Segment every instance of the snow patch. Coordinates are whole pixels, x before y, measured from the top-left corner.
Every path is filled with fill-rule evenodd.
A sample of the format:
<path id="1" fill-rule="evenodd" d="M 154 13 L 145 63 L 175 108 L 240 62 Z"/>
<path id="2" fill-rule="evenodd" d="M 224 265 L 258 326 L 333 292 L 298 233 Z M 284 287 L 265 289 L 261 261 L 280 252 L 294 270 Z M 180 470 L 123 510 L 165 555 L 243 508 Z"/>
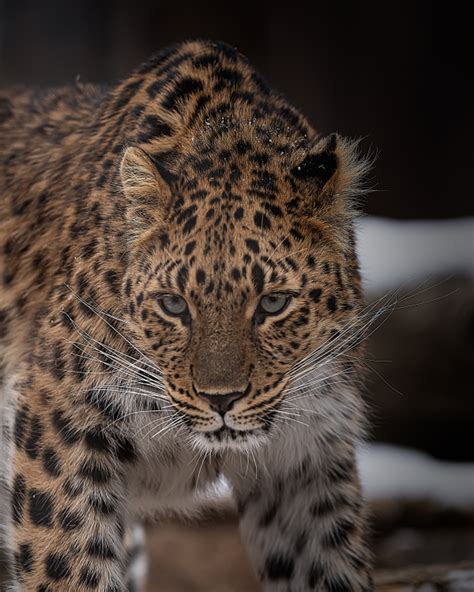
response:
<path id="1" fill-rule="evenodd" d="M 431 276 L 448 275 L 458 272 L 474 276 L 474 217 L 433 221 L 429 220 L 413 221 L 400 221 L 374 217 L 364 217 L 356 222 L 357 246 L 364 288 L 369 291 L 382 291 L 418 281 Z"/>
<path id="2" fill-rule="evenodd" d="M 360 448 L 358 455 L 358 462 L 362 485 L 367 500 L 392 499 L 403 499 L 416 500 L 425 499 L 436 502 L 442 505 L 457 508 L 474 508 L 474 463 L 456 463 L 436 460 L 424 453 L 411 449 L 382 444 L 370 444 Z"/>

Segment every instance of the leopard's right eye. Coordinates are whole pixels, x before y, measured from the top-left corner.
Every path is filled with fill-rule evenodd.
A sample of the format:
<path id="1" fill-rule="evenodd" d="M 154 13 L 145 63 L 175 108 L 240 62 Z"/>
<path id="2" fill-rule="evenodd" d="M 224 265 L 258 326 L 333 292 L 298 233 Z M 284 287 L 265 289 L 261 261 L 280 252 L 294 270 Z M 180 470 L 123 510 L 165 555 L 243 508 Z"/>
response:
<path id="1" fill-rule="evenodd" d="M 264 295 L 261 299 L 255 312 L 256 317 L 274 316 L 283 312 L 289 304 L 292 298 L 292 294 L 282 293 L 271 293 L 273 294 Z"/>
<path id="2" fill-rule="evenodd" d="M 165 313 L 174 316 L 182 316 L 188 312 L 188 307 L 186 301 L 181 296 L 173 294 L 168 294 L 160 297 L 159 300 L 161 307 Z"/>

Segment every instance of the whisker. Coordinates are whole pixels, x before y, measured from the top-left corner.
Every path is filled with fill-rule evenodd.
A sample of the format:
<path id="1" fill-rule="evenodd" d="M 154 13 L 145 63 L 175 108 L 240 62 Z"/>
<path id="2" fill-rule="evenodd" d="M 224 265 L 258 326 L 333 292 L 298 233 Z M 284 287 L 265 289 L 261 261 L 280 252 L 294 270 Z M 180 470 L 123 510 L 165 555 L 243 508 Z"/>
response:
<path id="1" fill-rule="evenodd" d="M 198 470 L 195 482 L 196 482 L 196 485 L 198 485 L 201 472 L 203 467 L 206 460 L 210 455 L 210 450 L 208 450 L 204 452 L 203 457 Z"/>
<path id="2" fill-rule="evenodd" d="M 126 360 L 121 359 L 122 353 L 118 352 L 119 356 L 112 352 L 107 354 L 108 358 L 116 363 L 113 364 L 103 359 L 95 357 L 91 354 L 87 353 L 85 346 L 81 344 L 67 340 L 70 343 L 82 353 L 80 354 L 73 352 L 73 355 L 96 362 L 119 372 L 122 372 L 126 374 L 130 377 L 144 378 L 144 373 L 148 377 L 152 377 L 153 381 L 149 380 L 150 385 L 161 387 L 165 385 L 164 384 L 159 375 L 156 375 L 136 364 L 131 364 Z M 115 352 L 115 350 L 90 337 L 86 337 L 86 339 L 93 340 L 110 351 Z M 95 351 L 103 355 L 104 353 L 101 349 L 95 346 L 89 341 L 88 345 Z M 149 383 L 144 382 L 145 385 Z"/>
<path id="3" fill-rule="evenodd" d="M 143 358 L 153 367 L 154 365 L 152 361 L 142 352 L 128 339 L 109 322 L 98 311 L 96 307 L 92 306 L 79 295 L 75 292 L 69 284 L 64 284 L 71 292 L 76 298 L 80 302 L 91 310 L 95 314 L 115 333 L 120 337 Z M 77 326 L 71 318 L 70 320 Z M 66 315 L 65 311 L 61 311 Z"/>
<path id="4" fill-rule="evenodd" d="M 173 430 L 177 428 L 179 429 L 181 426 L 182 422 L 181 418 L 177 418 L 169 422 L 168 422 L 166 426 L 151 436 L 151 439 L 155 439 L 158 435 L 159 436 L 161 437 L 158 439 L 163 439 L 163 437 Z"/>

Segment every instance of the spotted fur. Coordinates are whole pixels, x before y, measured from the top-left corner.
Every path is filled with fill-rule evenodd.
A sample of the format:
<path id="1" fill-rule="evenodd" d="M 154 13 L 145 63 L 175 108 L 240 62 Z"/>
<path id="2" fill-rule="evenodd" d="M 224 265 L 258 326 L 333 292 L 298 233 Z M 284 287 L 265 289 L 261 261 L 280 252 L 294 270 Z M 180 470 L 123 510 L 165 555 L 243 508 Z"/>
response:
<path id="1" fill-rule="evenodd" d="M 354 145 L 335 134 L 322 139 L 286 100 L 271 90 L 243 56 L 225 44 L 188 41 L 153 56 L 124 81 L 109 90 L 77 83 L 75 87 L 43 92 L 15 89 L 0 92 L 0 337 L 3 483 L 10 503 L 4 510 L 4 535 L 11 553 L 13 589 L 34 592 L 79 591 L 124 592 L 127 579 L 127 531 L 138 515 L 188 509 L 197 495 L 222 473 L 232 483 L 249 556 L 266 592 L 358 592 L 371 590 L 370 559 L 365 540 L 365 523 L 353 447 L 362 434 L 363 416 L 359 394 L 361 297 L 353 235 L 354 202 L 366 164 L 357 157 Z M 263 309 L 263 296 L 280 294 L 286 305 L 274 315 Z M 174 316 L 163 304 L 170 293 L 185 310 Z"/>

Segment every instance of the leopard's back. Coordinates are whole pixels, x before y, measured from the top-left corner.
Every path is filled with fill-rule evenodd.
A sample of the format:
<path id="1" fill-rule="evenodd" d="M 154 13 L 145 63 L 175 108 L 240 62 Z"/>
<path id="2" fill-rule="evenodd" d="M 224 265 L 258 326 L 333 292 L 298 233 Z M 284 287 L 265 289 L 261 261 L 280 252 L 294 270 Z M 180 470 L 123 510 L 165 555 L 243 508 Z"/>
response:
<path id="1" fill-rule="evenodd" d="M 73 197 L 77 166 L 84 148 L 84 138 L 90 125 L 91 114 L 103 95 L 101 88 L 90 85 L 76 85 L 69 87 L 46 90 L 22 88 L 0 89 L 0 358 L 3 367 L 9 364 L 15 365 L 25 353 L 35 322 L 54 286 L 61 254 L 60 242 L 66 247 L 62 233 L 68 218 Z"/>

